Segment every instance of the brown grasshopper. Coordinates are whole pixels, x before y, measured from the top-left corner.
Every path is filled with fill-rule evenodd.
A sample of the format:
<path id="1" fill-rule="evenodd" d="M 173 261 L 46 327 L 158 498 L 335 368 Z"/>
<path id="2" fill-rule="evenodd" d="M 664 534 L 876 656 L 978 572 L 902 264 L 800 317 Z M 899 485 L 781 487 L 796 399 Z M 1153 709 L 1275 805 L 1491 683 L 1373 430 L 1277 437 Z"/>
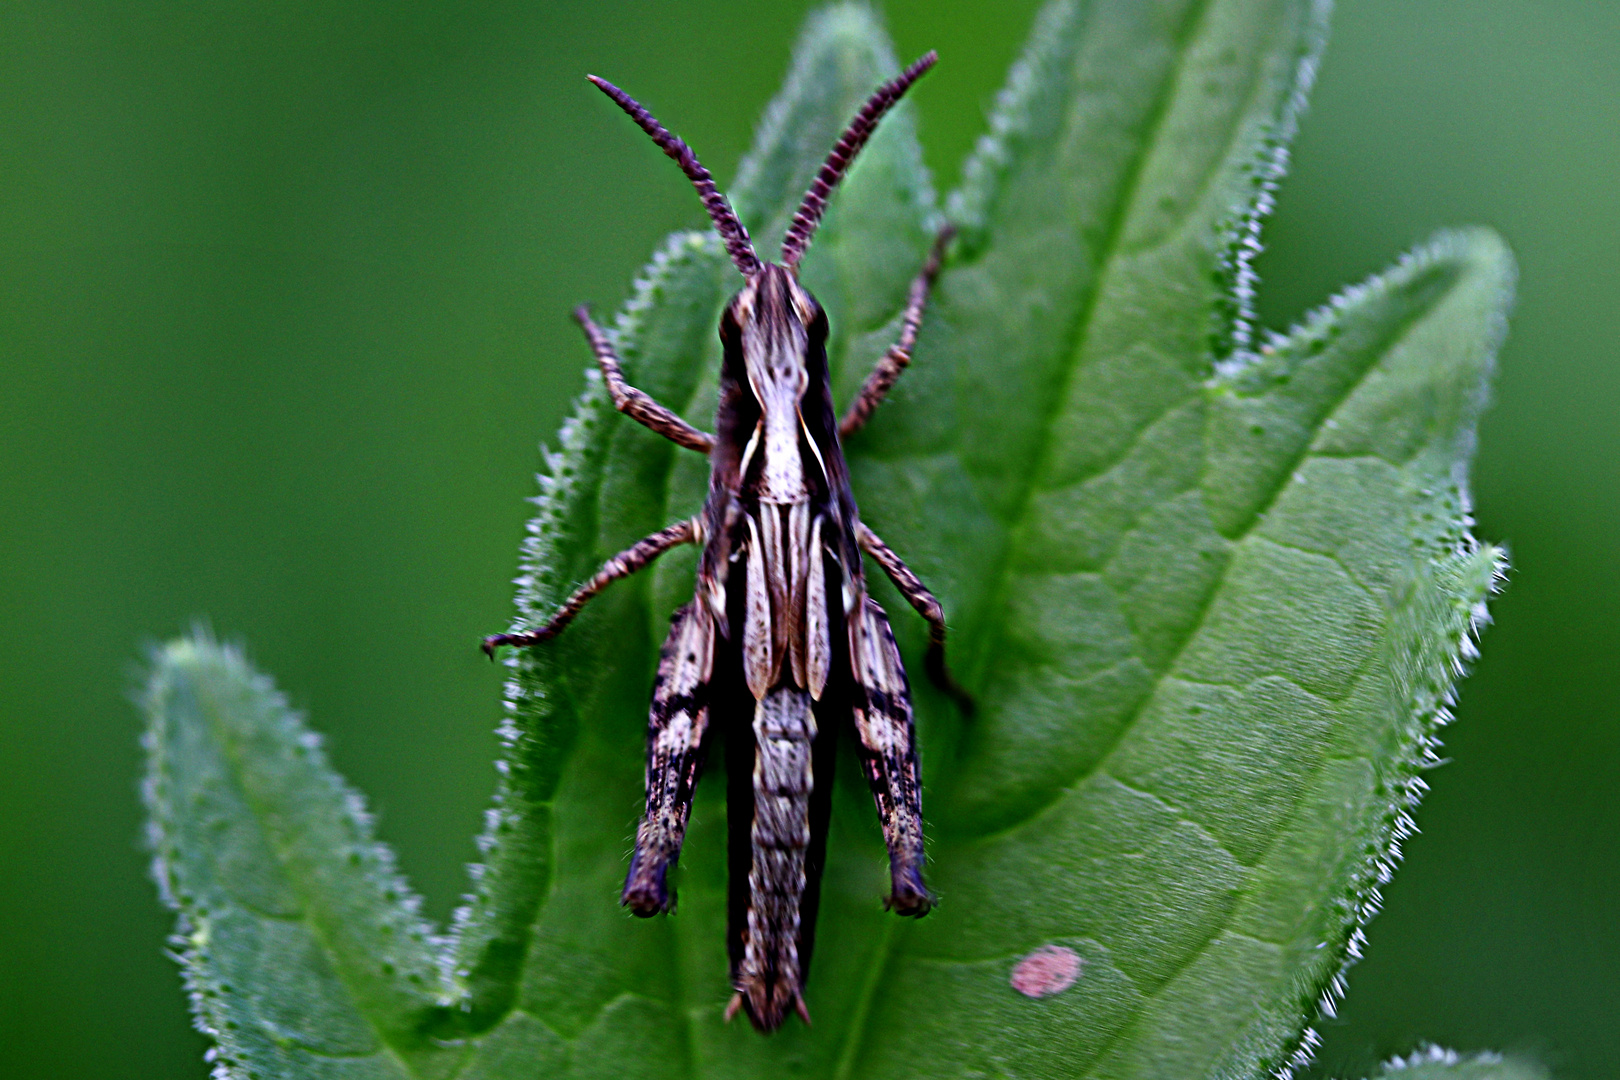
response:
<path id="1" fill-rule="evenodd" d="M 489 637 L 483 648 L 535 646 L 556 636 L 599 591 L 681 543 L 701 544 L 695 598 L 674 614 L 654 685 L 648 728 L 646 802 L 621 902 L 639 917 L 673 907 L 667 875 L 679 856 L 710 727 L 724 731 L 727 745 L 730 870 L 728 946 L 734 995 L 725 1016 L 742 1008 L 759 1031 L 775 1031 L 792 1008 L 808 1023 L 803 988 L 811 953 L 828 825 L 836 736 L 851 719 L 887 842 L 893 887 L 886 905 L 901 915 L 922 916 L 933 904 L 921 873 L 924 858 L 919 776 L 909 685 L 887 617 L 865 588 L 861 554 L 872 556 L 931 627 L 927 671 L 967 710 L 972 702 L 951 681 L 942 659 L 946 626 L 940 604 L 892 550 L 859 520 L 840 441 L 866 423 L 908 362 L 949 234 L 944 230 L 911 287 L 899 340 L 878 363 L 841 420 L 834 412 L 826 357 L 827 317 L 798 280 L 798 267 L 832 192 L 885 113 L 937 59 L 931 51 L 873 94 L 838 140 L 797 210 L 783 241 L 780 265 L 759 261 L 743 226 L 694 153 L 627 94 L 602 79 L 591 77 L 691 179 L 745 284 L 724 310 L 719 330 L 724 352 L 715 434 L 703 433 L 626 381 L 610 340 L 582 306 L 576 312 L 617 410 L 680 445 L 711 457 L 710 491 L 701 514 L 649 536 L 606 562 L 541 628 Z"/>

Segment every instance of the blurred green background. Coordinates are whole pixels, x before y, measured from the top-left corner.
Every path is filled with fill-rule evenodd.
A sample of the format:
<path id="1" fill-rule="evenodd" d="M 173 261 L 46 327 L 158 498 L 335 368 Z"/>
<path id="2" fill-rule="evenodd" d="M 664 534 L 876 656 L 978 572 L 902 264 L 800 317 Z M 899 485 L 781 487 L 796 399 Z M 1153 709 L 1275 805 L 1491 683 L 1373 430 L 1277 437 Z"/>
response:
<path id="1" fill-rule="evenodd" d="M 365 791 L 435 917 L 452 909 L 490 785 L 499 675 L 476 651 L 478 636 L 504 625 L 537 440 L 551 437 L 589 358 L 565 314 L 579 300 L 612 306 L 663 233 L 701 220 L 688 185 L 581 77 L 596 70 L 632 89 L 727 178 L 782 73 L 805 3 L 600 3 L 17 2 L 0 5 L 0 980 L 0 1075 L 10 1078 L 203 1078 L 202 1041 L 190 1028 L 140 841 L 138 719 L 128 701 L 142 647 L 204 618 L 249 649 L 326 733 L 337 765 Z M 1339 1018 L 1324 1023 L 1323 1074 L 1347 1075 L 1420 1039 L 1531 1052 L 1565 1078 L 1609 1076 L 1620 1046 L 1620 362 L 1620 5 L 1570 0 L 1347 0 L 1268 236 L 1262 314 L 1279 327 L 1442 225 L 1482 222 L 1503 230 L 1521 259 L 1520 299 L 1482 439 L 1475 484 L 1480 534 L 1509 543 L 1516 567 L 1430 795 Z M 938 47 L 944 62 L 915 92 L 929 163 L 948 189 L 1035 11 L 1035 1 L 890 0 L 884 6 L 901 54 Z"/>

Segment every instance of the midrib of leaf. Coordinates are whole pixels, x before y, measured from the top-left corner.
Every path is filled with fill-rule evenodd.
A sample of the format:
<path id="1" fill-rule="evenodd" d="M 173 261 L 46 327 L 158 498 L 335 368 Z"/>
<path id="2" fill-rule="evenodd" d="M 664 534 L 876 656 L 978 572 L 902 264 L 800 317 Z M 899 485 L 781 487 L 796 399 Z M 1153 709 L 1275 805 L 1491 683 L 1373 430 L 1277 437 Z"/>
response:
<path id="1" fill-rule="evenodd" d="M 1030 505 L 1051 456 L 1057 418 L 1064 408 L 1083 353 L 1091 323 L 1119 257 L 1119 241 L 1132 210 L 1146 164 L 1151 157 L 1180 80 L 1189 42 L 1196 38 L 1198 27 L 1210 8 L 1210 0 L 1198 0 L 1187 13 L 1175 44 L 1175 59 L 1167 71 L 1144 126 L 1144 135 L 1130 164 L 1117 201 L 1110 214 L 1096 274 L 1068 330 L 1065 352 L 1069 359 L 1060 372 L 1040 424 L 1041 439 L 1014 501 L 1014 535 L 1005 546 L 1000 563 L 992 572 L 998 583 L 992 592 L 991 611 L 1003 606 L 1010 589 L 1011 569 L 1023 544 Z M 980 649 L 971 682 L 978 684 L 994 659 L 994 647 Z M 1217 162 L 1211 176 L 1218 173 L 1225 160 Z"/>
<path id="2" fill-rule="evenodd" d="M 383 1051 L 404 1075 L 413 1077 L 417 1075 L 390 1040 L 366 998 L 358 992 L 348 964 L 339 960 L 343 953 L 336 949 L 323 921 L 312 914 L 320 908 L 301 874 L 290 873 L 292 862 L 280 837 L 280 831 L 272 826 L 272 816 L 262 802 L 240 778 L 247 768 L 235 739 L 223 723 L 209 712 L 210 724 L 216 740 L 227 756 L 233 771 L 233 778 L 244 802 L 249 807 L 276 854 L 282 875 L 300 901 L 301 909 L 300 921 L 305 923 L 320 943 L 357 1012 L 364 1017 Z M 345 1055 L 323 1054 L 300 1043 L 300 1050 L 325 1057 L 367 1057 L 371 1055 Z"/>
<path id="3" fill-rule="evenodd" d="M 1067 334 L 1070 363 L 1064 366 L 1042 421 L 1042 436 L 1033 467 L 1027 471 L 1015 503 L 1019 534 L 1005 546 L 1000 565 L 994 572 L 1000 583 L 992 594 L 991 611 L 1001 607 L 1009 589 L 1010 569 L 1014 562 L 1036 485 L 1050 454 L 1056 419 L 1063 408 L 1084 348 L 1084 341 L 1118 255 L 1119 244 L 1144 172 L 1180 81 L 1188 43 L 1196 38 L 1198 28 L 1209 9 L 1210 0 L 1200 0 L 1189 9 L 1175 42 L 1175 58 L 1162 81 L 1144 127 L 1145 137 L 1141 140 L 1108 223 L 1100 264 L 1104 268 L 1097 274 Z M 886 974 L 892 956 L 894 940 L 892 921 L 886 921 L 862 992 L 860 1006 L 846 1035 L 838 1059 L 838 1080 L 846 1080 L 866 1035 L 871 999 Z M 978 682 L 994 654 L 994 647 L 981 649 L 972 681 Z M 1020 819 L 1013 827 L 1024 824 L 1028 817 Z M 1214 166 L 1217 173 L 1224 159 Z"/>

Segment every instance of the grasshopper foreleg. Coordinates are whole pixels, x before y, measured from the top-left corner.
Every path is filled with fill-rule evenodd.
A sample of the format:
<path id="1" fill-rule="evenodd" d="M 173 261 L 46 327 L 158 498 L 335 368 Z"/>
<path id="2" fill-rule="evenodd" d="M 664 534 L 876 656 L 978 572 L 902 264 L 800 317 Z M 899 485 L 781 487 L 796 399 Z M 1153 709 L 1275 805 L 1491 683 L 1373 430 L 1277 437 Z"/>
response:
<path id="1" fill-rule="evenodd" d="M 697 429 L 646 393 L 628 384 L 623 374 L 622 367 L 606 334 L 591 318 L 588 308 L 582 305 L 573 312 L 590 344 L 616 409 L 660 435 L 684 447 L 706 454 L 714 449 L 714 436 Z"/>

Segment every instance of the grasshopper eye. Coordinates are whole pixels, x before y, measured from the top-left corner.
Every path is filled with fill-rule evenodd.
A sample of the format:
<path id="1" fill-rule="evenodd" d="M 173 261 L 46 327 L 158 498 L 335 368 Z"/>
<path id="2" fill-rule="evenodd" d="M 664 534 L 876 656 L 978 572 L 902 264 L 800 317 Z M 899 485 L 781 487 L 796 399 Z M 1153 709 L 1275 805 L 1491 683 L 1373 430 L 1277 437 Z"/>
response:
<path id="1" fill-rule="evenodd" d="M 805 325 L 811 336 L 825 338 L 828 332 L 828 318 L 825 311 L 820 304 L 811 297 L 810 304 L 810 315 L 805 321 Z"/>

